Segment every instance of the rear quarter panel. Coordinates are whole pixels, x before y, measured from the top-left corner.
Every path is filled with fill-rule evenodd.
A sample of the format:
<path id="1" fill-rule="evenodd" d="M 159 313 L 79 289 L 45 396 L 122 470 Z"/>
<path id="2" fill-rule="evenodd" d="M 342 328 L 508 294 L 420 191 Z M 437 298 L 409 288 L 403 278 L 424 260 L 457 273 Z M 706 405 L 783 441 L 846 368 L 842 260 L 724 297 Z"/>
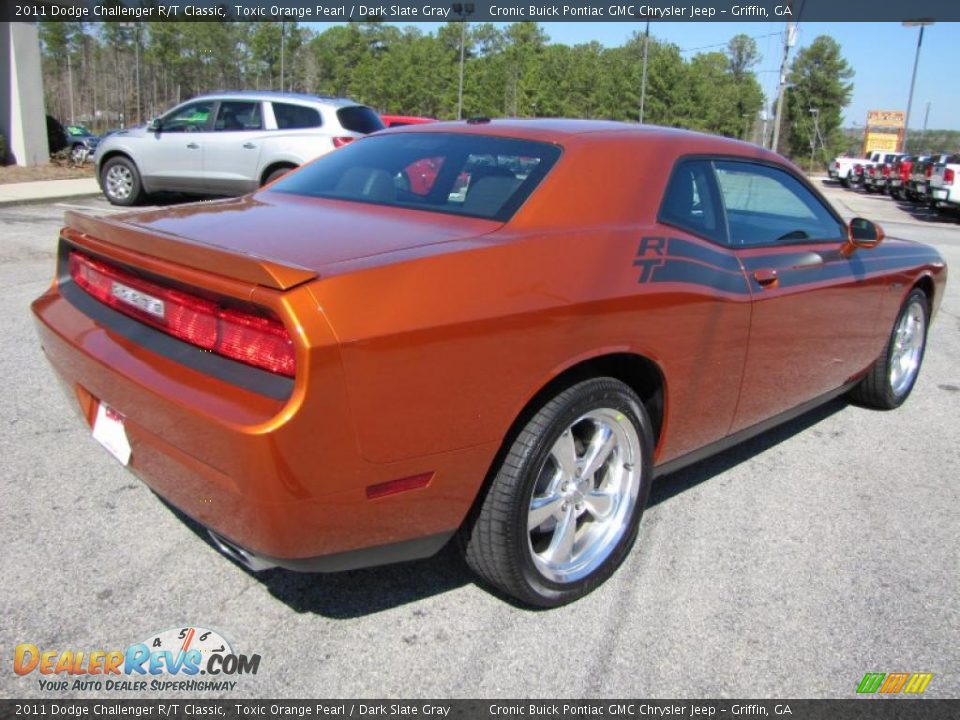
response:
<path id="1" fill-rule="evenodd" d="M 612 133 L 602 141 L 567 143 L 562 159 L 511 222 L 470 249 L 326 277 L 311 287 L 340 342 L 351 405 L 364 458 L 378 463 L 500 441 L 527 402 L 558 373 L 584 360 L 616 352 L 638 353 L 656 362 L 666 379 L 666 416 L 657 460 L 668 460 L 726 435 L 735 407 L 749 326 L 749 295 L 720 295 L 710 286 L 688 283 L 641 284 L 635 262 L 641 237 L 679 233 L 653 221 L 677 147 L 656 147 Z M 700 152 L 716 146 L 711 138 L 685 143 L 681 153 Z"/>

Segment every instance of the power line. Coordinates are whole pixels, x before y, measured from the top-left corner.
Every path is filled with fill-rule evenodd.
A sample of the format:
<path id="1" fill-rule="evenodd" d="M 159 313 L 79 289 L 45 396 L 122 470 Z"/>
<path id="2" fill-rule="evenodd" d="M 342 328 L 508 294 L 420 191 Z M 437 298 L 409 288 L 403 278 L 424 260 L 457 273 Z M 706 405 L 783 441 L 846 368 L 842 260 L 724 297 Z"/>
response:
<path id="1" fill-rule="evenodd" d="M 725 43 L 721 43 L 679 50 L 680 53 L 694 52 L 696 51 L 720 47 L 728 47 L 729 42 Z M 761 39 L 782 34 L 779 32 L 775 32 L 760 35 L 750 36 L 750 39 Z"/>

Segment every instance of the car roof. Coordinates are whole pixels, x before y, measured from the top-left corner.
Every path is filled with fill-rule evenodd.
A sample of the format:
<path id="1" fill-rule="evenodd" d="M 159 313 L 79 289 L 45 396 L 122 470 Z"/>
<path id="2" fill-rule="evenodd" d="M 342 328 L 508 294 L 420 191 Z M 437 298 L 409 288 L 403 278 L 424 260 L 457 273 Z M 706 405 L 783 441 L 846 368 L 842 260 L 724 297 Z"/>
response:
<path id="1" fill-rule="evenodd" d="M 359 106 L 363 104 L 347 98 L 274 91 L 245 91 L 221 91 L 202 94 L 190 99 L 221 99 L 238 98 L 265 101 L 296 101 L 325 104 L 338 107 Z"/>
<path id="2" fill-rule="evenodd" d="M 591 137 L 623 138 L 627 137 L 656 145 L 662 143 L 673 145 L 689 140 L 696 140 L 698 148 L 704 148 L 709 144 L 709 152 L 721 154 L 744 155 L 773 159 L 782 164 L 793 166 L 788 159 L 752 143 L 684 129 L 613 121 L 552 118 L 520 119 L 515 118 L 497 119 L 482 118 L 462 121 L 452 121 L 394 127 L 375 133 L 379 135 L 389 133 L 425 133 L 448 132 L 470 134 L 491 135 L 566 145 L 581 138 L 585 140 Z"/>

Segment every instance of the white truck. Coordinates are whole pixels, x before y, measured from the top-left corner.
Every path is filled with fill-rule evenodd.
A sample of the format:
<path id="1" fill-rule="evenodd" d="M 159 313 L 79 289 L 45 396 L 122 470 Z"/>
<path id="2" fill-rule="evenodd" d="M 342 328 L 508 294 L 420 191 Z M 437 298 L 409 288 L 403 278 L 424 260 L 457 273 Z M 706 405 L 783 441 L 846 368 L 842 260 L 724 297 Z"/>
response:
<path id="1" fill-rule="evenodd" d="M 880 151 L 875 151 L 865 158 L 839 156 L 835 158 L 828 170 L 830 178 L 838 181 L 842 186 L 847 187 L 862 182 L 865 168 L 879 161 L 884 153 Z M 857 173 L 857 166 L 861 168 Z"/>
<path id="2" fill-rule="evenodd" d="M 938 210 L 951 210 L 955 212 L 960 211 L 960 154 L 953 154 L 946 157 L 944 162 L 934 166 L 929 179 L 930 192 L 931 200 Z"/>

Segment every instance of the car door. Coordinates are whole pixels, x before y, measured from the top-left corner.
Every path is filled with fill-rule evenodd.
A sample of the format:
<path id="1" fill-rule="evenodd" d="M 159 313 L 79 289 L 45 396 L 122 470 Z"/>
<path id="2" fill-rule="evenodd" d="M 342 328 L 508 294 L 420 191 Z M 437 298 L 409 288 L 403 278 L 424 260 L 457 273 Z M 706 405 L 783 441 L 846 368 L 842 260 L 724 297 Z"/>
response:
<path id="1" fill-rule="evenodd" d="M 143 153 L 137 160 L 147 185 L 151 191 L 161 190 L 191 192 L 204 192 L 203 165 L 203 153 L 213 116 L 215 101 L 211 99 L 193 101 L 175 109 L 159 120 L 159 128 L 148 136 Z"/>
<path id="2" fill-rule="evenodd" d="M 745 270 L 752 295 L 751 328 L 742 388 L 731 432 L 744 429 L 844 385 L 875 359 L 878 314 L 885 286 L 881 278 L 869 279 L 869 250 L 845 254 L 846 224 L 804 181 L 785 168 L 753 161 L 716 159 L 713 166 L 727 222 L 729 242 Z"/>
<path id="3" fill-rule="evenodd" d="M 213 194 L 236 195 L 254 190 L 259 184 L 258 172 L 261 149 L 265 133 L 263 119 L 262 103 L 258 101 L 238 100 L 224 100 L 219 103 L 212 131 L 206 134 L 203 156 L 203 172 L 206 191 Z"/>

